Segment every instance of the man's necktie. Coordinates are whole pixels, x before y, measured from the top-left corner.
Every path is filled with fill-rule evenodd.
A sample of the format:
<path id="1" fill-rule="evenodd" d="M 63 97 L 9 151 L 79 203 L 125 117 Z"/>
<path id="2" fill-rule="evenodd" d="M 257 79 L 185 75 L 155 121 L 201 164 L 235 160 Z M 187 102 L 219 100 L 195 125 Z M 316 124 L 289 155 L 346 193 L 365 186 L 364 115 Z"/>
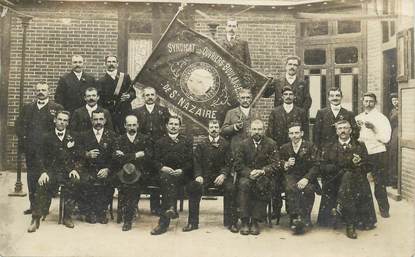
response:
<path id="1" fill-rule="evenodd" d="M 46 103 L 43 101 L 40 101 L 36 102 L 40 105 L 42 105 Z"/>
<path id="2" fill-rule="evenodd" d="M 63 132 L 59 132 L 56 134 L 60 137 L 63 136 Z"/>

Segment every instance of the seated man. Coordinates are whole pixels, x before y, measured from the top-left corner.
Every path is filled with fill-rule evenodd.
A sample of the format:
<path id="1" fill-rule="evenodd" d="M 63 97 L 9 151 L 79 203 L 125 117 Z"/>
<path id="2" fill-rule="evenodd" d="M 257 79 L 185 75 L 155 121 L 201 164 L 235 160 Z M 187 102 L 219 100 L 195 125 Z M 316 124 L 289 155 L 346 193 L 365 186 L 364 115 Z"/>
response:
<path id="1" fill-rule="evenodd" d="M 349 121 L 342 120 L 335 123 L 338 140 L 323 147 L 321 170 L 322 174 L 329 174 L 332 179 L 340 179 L 337 195 L 336 205 L 332 211 L 333 214 L 340 214 L 346 224 L 346 233 L 348 237 L 353 239 L 358 238 L 355 229 L 356 227 L 367 230 L 375 228 L 376 218 L 371 190 L 366 175 L 369 170 L 367 166 L 367 152 L 364 145 L 352 139 L 350 135 L 352 131 Z"/>
<path id="2" fill-rule="evenodd" d="M 31 224 L 28 229 L 28 232 L 34 232 L 39 228 L 41 216 L 45 216 L 48 214 L 51 201 L 53 194 L 57 191 L 60 184 L 64 185 L 63 192 L 65 195 L 65 208 L 63 220 L 64 225 L 69 228 L 74 227 L 71 217 L 72 212 L 74 208 L 76 187 L 80 177 L 76 167 L 76 157 L 75 150 L 77 142 L 69 130 L 66 129 L 69 123 L 69 112 L 65 111 L 58 111 L 54 120 L 55 126 L 55 131 L 46 133 L 43 137 L 42 147 L 40 150 L 42 158 L 40 161 L 43 172 L 39 178 L 35 198 Z"/>
<path id="3" fill-rule="evenodd" d="M 113 169 L 113 164 L 112 155 L 114 151 L 116 135 L 112 130 L 105 128 L 106 121 L 105 114 L 102 110 L 94 110 L 91 115 L 92 123 L 92 129 L 85 131 L 80 134 L 79 153 L 82 158 L 83 163 L 83 176 L 81 177 L 83 200 L 80 204 L 86 212 L 86 221 L 92 224 L 98 222 L 102 224 L 108 223 L 106 212 L 108 206 L 112 200 L 113 190 L 110 184 L 110 180 Z"/>
<path id="4" fill-rule="evenodd" d="M 122 215 L 117 218 L 117 222 L 123 220 L 124 224 L 121 230 L 126 231 L 130 230 L 132 226 L 132 222 L 139 199 L 141 187 L 151 176 L 150 172 L 152 169 L 151 161 L 153 156 L 153 141 L 147 136 L 138 132 L 139 123 L 136 116 L 132 115 L 128 115 L 125 119 L 125 124 L 126 134 L 122 135 L 117 141 L 114 154 L 114 158 L 117 162 L 123 168 L 119 174 L 117 186 L 119 191 L 119 196 L 121 206 L 118 206 L 118 213 Z M 141 175 L 141 179 L 138 175 L 133 174 L 140 171 Z M 127 179 L 128 175 L 130 176 L 130 180 Z M 131 179 L 133 175 L 135 179 Z M 128 163 L 127 168 L 125 168 Z"/>
<path id="5" fill-rule="evenodd" d="M 240 207 L 242 226 L 240 232 L 243 236 L 250 234 L 255 235 L 261 234 L 258 223 L 266 217 L 266 206 L 270 199 L 272 191 L 272 185 L 271 176 L 276 173 L 280 167 L 279 156 L 276 143 L 271 139 L 264 136 L 264 123 L 260 120 L 255 120 L 251 123 L 250 132 L 251 136 L 243 141 L 240 146 L 235 155 L 235 168 L 239 178 L 239 195 Z"/>
<path id="6" fill-rule="evenodd" d="M 155 144 L 154 163 L 156 170 L 160 171 L 160 183 L 162 194 L 162 212 L 160 215 L 158 226 L 154 228 L 151 232 L 152 235 L 159 235 L 167 232 L 171 218 L 177 218 L 175 210 L 176 200 L 177 202 L 179 188 L 184 185 L 189 181 L 193 179 L 193 175 L 192 171 L 193 165 L 193 142 L 192 138 L 185 136 L 180 133 L 181 121 L 178 116 L 170 116 L 167 123 L 167 135 L 160 138 Z"/>
<path id="7" fill-rule="evenodd" d="M 311 143 L 303 139 L 304 132 L 303 131 L 300 123 L 291 123 L 288 127 L 288 135 L 291 141 L 281 146 L 280 151 L 280 157 L 284 167 L 284 183 L 287 200 L 286 201 L 287 208 L 290 216 L 290 221 L 291 228 L 295 234 L 300 234 L 304 233 L 304 226 L 311 227 L 311 219 L 310 217 L 315 197 L 315 192 L 316 188 L 319 188 L 316 178 L 318 171 L 318 167 L 314 166 L 316 151 Z"/>
<path id="8" fill-rule="evenodd" d="M 190 231 L 198 229 L 199 221 L 199 215 L 200 203 L 203 190 L 213 187 L 222 189 L 224 193 L 224 225 L 228 227 L 233 232 L 238 232 L 237 225 L 238 220 L 235 205 L 233 200 L 235 197 L 235 190 L 234 179 L 230 173 L 231 158 L 230 145 L 226 140 L 219 136 L 220 128 L 218 120 L 214 119 L 209 121 L 208 128 L 209 137 L 197 146 L 194 153 L 194 167 L 195 179 L 187 185 L 187 190 L 189 197 L 189 213 L 187 226 L 183 228 L 184 232 Z"/>

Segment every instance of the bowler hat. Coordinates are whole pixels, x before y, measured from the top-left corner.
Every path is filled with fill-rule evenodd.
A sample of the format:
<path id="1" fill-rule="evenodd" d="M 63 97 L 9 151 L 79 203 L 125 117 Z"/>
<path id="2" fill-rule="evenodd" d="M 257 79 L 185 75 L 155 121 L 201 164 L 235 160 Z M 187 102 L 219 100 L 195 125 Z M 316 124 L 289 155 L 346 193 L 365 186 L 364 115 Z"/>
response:
<path id="1" fill-rule="evenodd" d="M 284 91 L 289 91 L 293 92 L 293 88 L 290 86 L 287 85 L 282 88 L 282 93 L 286 92 Z"/>
<path id="2" fill-rule="evenodd" d="M 124 164 L 121 170 L 117 174 L 121 182 L 127 184 L 132 184 L 139 180 L 139 177 L 140 179 L 142 173 L 141 171 L 137 169 L 135 165 L 131 163 L 127 163 L 125 164 Z"/>

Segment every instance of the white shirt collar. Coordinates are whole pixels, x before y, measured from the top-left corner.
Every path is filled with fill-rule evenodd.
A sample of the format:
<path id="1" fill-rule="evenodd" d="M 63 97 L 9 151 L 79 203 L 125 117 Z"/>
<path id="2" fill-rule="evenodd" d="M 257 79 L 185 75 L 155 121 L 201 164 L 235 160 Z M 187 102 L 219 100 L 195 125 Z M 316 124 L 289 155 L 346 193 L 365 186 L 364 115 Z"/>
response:
<path id="1" fill-rule="evenodd" d="M 300 139 L 300 141 L 296 144 L 295 145 L 293 141 L 292 143 L 293 149 L 295 153 L 298 153 L 300 147 L 302 143 L 302 139 Z"/>
<path id="2" fill-rule="evenodd" d="M 107 70 L 106 73 L 110 76 L 115 80 L 116 76 L 118 71 L 116 70 L 115 70 L 111 72 Z"/>
<path id="3" fill-rule="evenodd" d="M 153 109 L 154 109 L 155 104 L 150 104 L 152 105 L 145 104 L 146 108 L 150 114 L 151 112 L 152 114 Z"/>
<path id="4" fill-rule="evenodd" d="M 98 130 L 97 131 L 94 127 L 93 130 L 93 131 L 98 142 L 99 143 L 101 139 L 104 132 L 104 128 L 103 128 L 100 130 L 98 131 L 100 132 L 98 136 L 97 134 Z"/>
<path id="5" fill-rule="evenodd" d="M 209 136 L 209 141 L 215 143 L 217 143 L 219 140 L 219 136 L 215 138 L 214 138 L 209 135 L 208 138 Z"/>
<path id="6" fill-rule="evenodd" d="M 240 109 L 245 115 L 247 118 L 249 116 L 250 108 L 250 107 L 247 108 L 240 106 Z"/>
<path id="7" fill-rule="evenodd" d="M 168 133 L 169 137 L 173 140 L 175 141 L 177 138 L 179 134 L 180 133 L 174 134 L 172 134 Z"/>
<path id="8" fill-rule="evenodd" d="M 236 35 L 233 35 L 233 36 L 229 34 L 226 34 L 227 41 L 230 42 L 231 42 L 232 38 L 234 41 L 236 39 Z"/>
<path id="9" fill-rule="evenodd" d="M 76 76 L 78 79 L 79 81 L 81 79 L 82 75 L 82 70 L 81 72 L 77 72 L 73 71 L 73 72 Z"/>
<path id="10" fill-rule="evenodd" d="M 337 117 L 337 116 L 341 109 L 342 108 L 341 105 L 337 105 L 337 106 L 330 104 L 330 106 L 331 110 L 335 117 Z"/>
<path id="11" fill-rule="evenodd" d="M 55 133 L 58 138 L 62 141 L 66 133 L 66 129 L 62 130 L 64 131 L 59 131 L 56 127 L 55 129 Z M 63 133 L 62 136 L 59 136 L 58 133 Z"/>
<path id="12" fill-rule="evenodd" d="M 286 80 L 290 83 L 288 84 L 293 84 L 296 79 L 296 75 L 290 76 L 287 72 L 286 75 Z"/>
<path id="13" fill-rule="evenodd" d="M 289 113 L 292 111 L 294 104 L 292 103 L 293 104 L 289 104 L 283 103 L 283 107 L 286 112 Z"/>
<path id="14" fill-rule="evenodd" d="M 127 136 L 131 143 L 133 143 L 137 135 L 137 133 L 133 134 L 135 135 L 129 135 L 131 134 L 127 133 Z"/>
<path id="15" fill-rule="evenodd" d="M 43 108 L 47 103 L 48 105 L 49 99 L 49 98 L 44 99 L 46 100 L 37 100 L 36 104 L 37 102 L 37 106 L 39 110 L 40 109 Z M 39 101 L 43 102 L 41 105 L 39 102 Z"/>
<path id="16" fill-rule="evenodd" d="M 86 106 L 86 108 L 90 117 L 91 117 L 93 111 L 97 110 L 98 105 L 97 103 L 94 107 L 90 107 L 87 103 Z"/>
<path id="17" fill-rule="evenodd" d="M 259 147 L 257 146 L 261 143 L 262 139 L 258 141 L 256 141 L 253 139 L 252 139 L 254 143 L 255 147 Z"/>
<path id="18" fill-rule="evenodd" d="M 347 141 L 343 141 L 339 138 L 338 140 L 341 145 L 345 144 L 349 144 L 351 140 L 351 139 L 350 137 Z"/>

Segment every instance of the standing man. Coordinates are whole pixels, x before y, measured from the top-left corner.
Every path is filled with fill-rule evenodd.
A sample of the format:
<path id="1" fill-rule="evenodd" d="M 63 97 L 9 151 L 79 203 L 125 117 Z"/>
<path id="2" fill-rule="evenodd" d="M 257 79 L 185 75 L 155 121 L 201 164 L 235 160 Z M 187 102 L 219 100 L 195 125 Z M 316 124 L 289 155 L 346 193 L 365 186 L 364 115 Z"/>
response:
<path id="1" fill-rule="evenodd" d="M 266 206 L 271 198 L 272 183 L 271 176 L 277 172 L 280 167 L 278 148 L 275 142 L 271 138 L 265 137 L 264 123 L 260 120 L 254 120 L 251 124 L 250 137 L 244 140 L 236 152 L 235 161 L 235 168 L 239 177 L 239 196 L 242 226 L 240 232 L 243 235 L 259 235 L 260 231 L 258 223 L 264 219 L 266 215 Z"/>
<path id="2" fill-rule="evenodd" d="M 326 144 L 333 142 L 337 140 L 337 136 L 335 127 L 335 123 L 340 120 L 347 120 L 351 124 L 352 128 L 352 136 L 356 140 L 359 136 L 359 128 L 356 123 L 355 116 L 353 112 L 349 111 L 341 106 L 342 98 L 343 97 L 341 89 L 337 87 L 331 87 L 328 91 L 327 95 L 330 106 L 324 108 L 319 110 L 316 115 L 316 119 L 313 132 L 313 137 L 315 146 L 320 150 Z"/>
<path id="3" fill-rule="evenodd" d="M 360 128 L 360 134 L 359 141 L 365 144 L 368 154 L 368 159 L 372 166 L 372 174 L 375 184 L 375 196 L 379 206 L 380 213 L 383 218 L 389 218 L 389 205 L 386 187 L 387 183 L 386 163 L 385 162 L 388 158 L 386 150 L 387 150 L 386 145 L 389 141 L 391 137 L 391 126 L 389 121 L 386 116 L 379 112 L 375 107 L 377 103 L 376 94 L 367 92 L 363 95 L 363 105 L 364 111 L 355 117 L 357 124 Z"/>
<path id="4" fill-rule="evenodd" d="M 124 122 L 126 116 L 131 113 L 132 108 L 131 106 L 131 102 L 135 97 L 135 91 L 131 85 L 131 79 L 128 74 L 118 71 L 118 58 L 114 55 L 109 55 L 105 57 L 106 74 L 98 80 L 97 84 L 100 96 L 100 105 L 111 113 L 112 120 L 114 124 L 115 131 L 119 133 L 125 133 Z"/>
<path id="5" fill-rule="evenodd" d="M 319 172 L 318 168 L 315 164 L 317 151 L 311 143 L 303 139 L 304 132 L 303 131 L 300 123 L 290 123 L 288 130 L 288 135 L 291 141 L 280 147 L 280 158 L 283 164 L 284 172 L 284 184 L 287 200 L 287 207 L 290 217 L 290 221 L 291 228 L 295 234 L 300 234 L 304 233 L 304 227 L 311 227 L 311 212 L 314 204 L 315 194 L 319 187 L 316 178 Z"/>
<path id="6" fill-rule="evenodd" d="M 288 126 L 292 123 L 299 123 L 305 132 L 306 135 L 308 135 L 308 119 L 305 110 L 293 104 L 295 98 L 294 93 L 292 87 L 286 86 L 282 89 L 282 96 L 284 103 L 281 105 L 276 107 L 272 110 L 270 114 L 268 123 L 267 136 L 275 140 L 279 148 L 290 141 L 288 134 Z"/>
<path id="7" fill-rule="evenodd" d="M 167 123 L 167 135 L 161 138 L 156 142 L 155 146 L 154 163 L 156 170 L 160 172 L 160 182 L 162 194 L 162 212 L 158 224 L 151 232 L 152 235 L 159 235 L 167 232 L 171 219 L 177 217 L 175 209 L 179 188 L 184 185 L 189 181 L 194 179 L 193 172 L 193 141 L 191 137 L 184 136 L 180 133 L 181 121 L 178 116 L 170 116 Z"/>
<path id="8" fill-rule="evenodd" d="M 73 55 L 72 58 L 72 71 L 60 77 L 55 93 L 55 101 L 63 106 L 65 110 L 69 111 L 71 114 L 76 109 L 84 105 L 84 93 L 86 88 L 91 87 L 95 87 L 95 78 L 91 75 L 84 72 L 84 61 L 82 55 Z"/>
<path id="9" fill-rule="evenodd" d="M 78 183 L 80 177 L 78 167 L 75 148 L 76 149 L 78 143 L 75 138 L 67 128 L 70 114 L 66 111 L 58 111 L 54 120 L 55 126 L 55 130 L 44 133 L 41 149 L 41 169 L 42 173 L 38 181 L 33 210 L 31 223 L 27 232 L 34 232 L 39 228 L 40 222 L 40 218 L 48 214 L 52 197 L 62 183 L 63 185 L 62 189 L 65 196 L 63 224 L 70 229 L 74 227 L 71 216 L 74 208 Z"/>
<path id="10" fill-rule="evenodd" d="M 85 95 L 84 97 L 86 104 L 83 106 L 75 110 L 73 114 L 71 119 L 70 126 L 71 130 L 78 133 L 88 130 L 92 129 L 92 121 L 91 117 L 93 111 L 98 110 L 104 112 L 105 117 L 107 121 L 105 125 L 106 128 L 113 130 L 113 127 L 109 111 L 99 106 L 98 103 L 99 97 L 97 88 L 92 87 L 88 87 L 85 91 Z"/>
<path id="11" fill-rule="evenodd" d="M 42 137 L 44 133 L 53 131 L 55 114 L 64 108 L 59 104 L 57 104 L 49 100 L 49 86 L 44 82 L 36 84 L 35 91 L 36 97 L 34 101 L 25 105 L 22 109 L 16 121 L 16 133 L 18 137 L 19 146 L 21 150 L 25 155 L 27 174 L 27 181 L 29 196 L 30 208 L 24 211 L 24 214 L 31 214 L 33 206 L 37 182 L 42 171 L 39 163 L 40 157 L 38 151 L 42 145 Z"/>
<path id="12" fill-rule="evenodd" d="M 83 194 L 87 202 L 80 203 L 86 211 L 86 221 L 92 224 L 98 222 L 105 225 L 108 221 L 106 215 L 106 211 L 112 198 L 113 190 L 110 184 L 110 180 L 113 170 L 113 165 L 112 156 L 115 146 L 116 134 L 111 130 L 105 128 L 106 119 L 103 110 L 94 110 L 91 115 L 92 123 L 92 129 L 82 132 L 79 138 L 80 143 L 79 150 L 83 163 L 82 167 L 83 169 L 81 179 Z"/>
<path id="13" fill-rule="evenodd" d="M 143 94 L 145 105 L 133 110 L 133 114 L 138 118 L 139 128 L 140 133 L 150 136 L 153 141 L 155 142 L 162 137 L 166 135 L 166 124 L 168 119 L 170 115 L 168 109 L 156 103 L 157 97 L 156 90 L 152 87 L 145 87 L 143 90 Z M 160 214 L 160 197 L 158 193 L 154 194 L 154 193 L 150 195 L 150 205 L 151 213 L 156 214 Z M 158 174 L 158 171 L 156 171 L 151 174 Z"/>
<path id="14" fill-rule="evenodd" d="M 237 20 L 234 18 L 228 18 L 227 23 L 225 28 L 226 32 L 226 37 L 220 40 L 219 39 L 219 44 L 233 56 L 238 59 L 246 65 L 251 67 L 251 61 L 249 49 L 247 41 L 242 40 L 237 36 L 238 24 Z"/>
<path id="15" fill-rule="evenodd" d="M 228 227 L 231 232 L 238 233 L 237 222 L 238 220 L 234 198 L 236 188 L 234 184 L 234 180 L 230 173 L 231 161 L 231 155 L 229 143 L 219 135 L 220 130 L 219 121 L 215 119 L 209 121 L 208 128 L 209 137 L 199 144 L 197 146 L 194 153 L 194 177 L 196 178 L 187 185 L 187 189 L 189 197 L 189 213 L 187 226 L 182 229 L 186 232 L 198 229 L 199 221 L 199 212 L 201 199 L 203 190 L 214 187 L 222 190 L 224 194 L 224 226 Z"/>
<path id="16" fill-rule="evenodd" d="M 301 64 L 301 59 L 297 56 L 288 56 L 286 59 L 285 68 L 286 72 L 283 77 L 278 79 L 274 79 L 267 87 L 264 92 L 263 96 L 268 98 L 275 93 L 275 97 L 274 106 L 278 106 L 283 104 L 282 90 L 286 85 L 292 88 L 295 98 L 293 104 L 303 109 L 308 113 L 309 108 L 311 107 L 312 101 L 309 90 L 309 84 L 307 80 L 303 80 L 297 75 L 298 68 Z"/>

